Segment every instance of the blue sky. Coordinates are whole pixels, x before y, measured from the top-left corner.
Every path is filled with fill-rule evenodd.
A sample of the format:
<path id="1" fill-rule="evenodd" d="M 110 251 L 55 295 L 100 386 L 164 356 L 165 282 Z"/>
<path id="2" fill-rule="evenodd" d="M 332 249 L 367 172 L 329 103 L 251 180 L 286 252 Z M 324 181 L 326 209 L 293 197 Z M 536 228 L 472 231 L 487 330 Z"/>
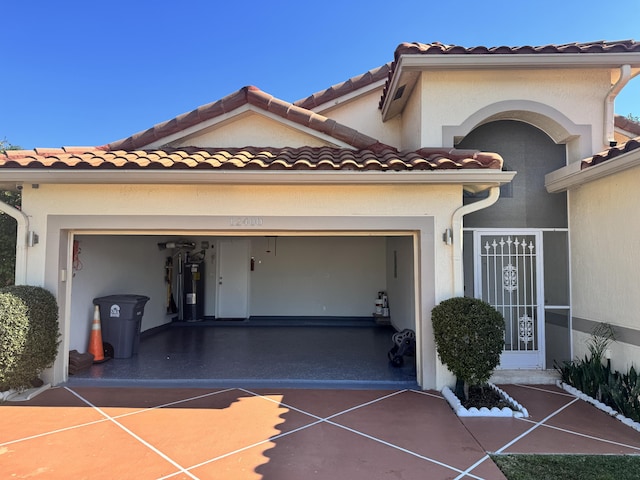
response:
<path id="1" fill-rule="evenodd" d="M 0 138 L 24 148 L 99 145 L 115 141 L 235 92 L 245 85 L 253 85 L 285 101 L 295 101 L 391 61 L 396 46 L 402 42 L 439 42 L 467 46 L 510 46 L 631 39 L 640 40 L 640 0 L 619 0 L 610 3 L 593 0 L 530 0 L 524 3 L 512 0 L 464 1 L 309 1 L 165 1 L 111 0 L 79 1 L 5 0 L 2 10 L 3 24 L 0 30 L 0 47 L 4 62 L 0 80 Z M 616 99 L 616 113 L 640 115 L 640 77 L 635 78 Z"/>

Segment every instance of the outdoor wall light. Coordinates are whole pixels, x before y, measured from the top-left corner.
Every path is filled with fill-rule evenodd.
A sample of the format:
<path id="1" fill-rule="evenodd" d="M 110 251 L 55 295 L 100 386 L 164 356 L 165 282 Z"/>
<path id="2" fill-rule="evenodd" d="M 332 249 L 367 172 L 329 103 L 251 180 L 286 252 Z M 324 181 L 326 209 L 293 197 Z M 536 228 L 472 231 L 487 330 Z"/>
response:
<path id="1" fill-rule="evenodd" d="M 33 231 L 29 231 L 27 235 L 27 244 L 29 247 L 33 247 L 35 245 L 39 243 L 39 236 Z"/>
<path id="2" fill-rule="evenodd" d="M 451 245 L 452 243 L 453 238 L 452 235 L 452 229 L 448 228 L 444 230 L 443 237 L 443 242 L 447 245 Z"/>

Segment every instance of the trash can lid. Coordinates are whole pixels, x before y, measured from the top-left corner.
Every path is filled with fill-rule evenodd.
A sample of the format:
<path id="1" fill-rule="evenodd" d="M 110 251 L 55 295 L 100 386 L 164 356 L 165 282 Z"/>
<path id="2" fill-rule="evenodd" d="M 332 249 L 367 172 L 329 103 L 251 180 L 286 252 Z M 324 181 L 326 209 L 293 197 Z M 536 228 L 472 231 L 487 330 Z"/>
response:
<path id="1" fill-rule="evenodd" d="M 125 294 L 116 294 L 103 297 L 98 297 L 93 299 L 93 303 L 96 305 L 103 303 L 141 303 L 145 303 L 151 298 L 143 295 Z"/>

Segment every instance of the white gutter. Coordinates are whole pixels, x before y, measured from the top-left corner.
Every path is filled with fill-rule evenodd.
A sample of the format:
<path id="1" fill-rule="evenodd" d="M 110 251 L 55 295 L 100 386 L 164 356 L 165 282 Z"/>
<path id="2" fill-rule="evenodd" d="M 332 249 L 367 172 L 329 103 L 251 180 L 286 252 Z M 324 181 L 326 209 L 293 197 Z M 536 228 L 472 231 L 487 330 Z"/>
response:
<path id="1" fill-rule="evenodd" d="M 464 273 L 462 257 L 463 256 L 462 233 L 462 217 L 468 214 L 487 208 L 496 203 L 500 195 L 500 187 L 495 186 L 490 188 L 488 197 L 479 201 L 460 207 L 453 213 L 451 222 L 452 226 L 453 265 L 453 296 L 464 296 Z"/>
<path id="2" fill-rule="evenodd" d="M 605 99 L 604 108 L 604 123 L 605 127 L 604 132 L 604 146 L 611 146 L 613 141 L 615 143 L 614 128 L 614 101 L 619 92 L 623 89 L 632 77 L 631 72 L 631 67 L 628 63 L 620 67 L 620 76 L 619 78 L 609 91 Z"/>
<path id="3" fill-rule="evenodd" d="M 589 54 L 579 53 L 570 54 L 566 53 L 557 53 L 543 54 L 539 53 L 527 54 L 443 54 L 439 55 L 413 54 L 403 54 L 397 62 L 396 70 L 435 68 L 442 69 L 471 69 L 502 68 L 509 69 L 532 68 L 612 68 L 628 64 L 636 67 L 640 66 L 640 52 L 608 53 L 593 53 Z"/>
<path id="4" fill-rule="evenodd" d="M 2 178 L 0 184 L 5 183 L 70 184 L 181 184 L 266 184 L 270 185 L 339 184 L 441 184 L 492 185 L 510 183 L 515 173 L 492 169 L 479 169 L 404 171 L 393 172 L 383 171 L 306 171 L 294 170 L 290 171 L 230 170 L 174 170 L 170 169 L 164 170 L 140 169 L 135 170 L 97 169 L 92 170 L 70 169 L 44 169 L 28 168 L 10 169 L 2 169 Z"/>
<path id="5" fill-rule="evenodd" d="M 16 256 L 15 277 L 15 285 L 26 285 L 27 261 L 28 231 L 29 231 L 29 220 L 26 214 L 10 205 L 0 201 L 0 210 L 14 218 L 17 222 Z"/>

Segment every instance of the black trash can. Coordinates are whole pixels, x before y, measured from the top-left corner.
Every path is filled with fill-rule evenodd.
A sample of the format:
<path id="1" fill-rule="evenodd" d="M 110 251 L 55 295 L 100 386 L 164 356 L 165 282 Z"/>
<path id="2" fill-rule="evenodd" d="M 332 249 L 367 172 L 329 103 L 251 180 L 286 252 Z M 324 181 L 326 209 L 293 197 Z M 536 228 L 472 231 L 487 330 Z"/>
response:
<path id="1" fill-rule="evenodd" d="M 133 355 L 138 353 L 140 338 L 141 322 L 144 311 L 144 306 L 150 297 L 139 295 L 112 295 L 93 299 L 93 303 L 99 307 L 103 343 L 109 343 L 113 348 L 115 358 L 129 358 Z"/>

